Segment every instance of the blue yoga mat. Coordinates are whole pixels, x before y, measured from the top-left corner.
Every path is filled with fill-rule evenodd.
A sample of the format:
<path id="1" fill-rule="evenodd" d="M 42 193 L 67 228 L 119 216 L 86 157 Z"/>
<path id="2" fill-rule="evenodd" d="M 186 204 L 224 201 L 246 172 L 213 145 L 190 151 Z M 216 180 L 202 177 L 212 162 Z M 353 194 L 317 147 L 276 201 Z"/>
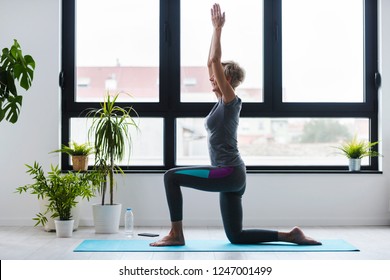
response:
<path id="1" fill-rule="evenodd" d="M 343 240 L 338 239 L 334 240 L 321 240 L 322 245 L 297 245 L 289 243 L 278 242 L 272 243 L 250 244 L 232 244 L 225 240 L 187 240 L 185 246 L 152 247 L 148 244 L 154 241 L 146 240 L 128 239 L 130 240 L 85 240 L 74 249 L 74 252 L 335 252 L 358 251 L 360 250 Z"/>

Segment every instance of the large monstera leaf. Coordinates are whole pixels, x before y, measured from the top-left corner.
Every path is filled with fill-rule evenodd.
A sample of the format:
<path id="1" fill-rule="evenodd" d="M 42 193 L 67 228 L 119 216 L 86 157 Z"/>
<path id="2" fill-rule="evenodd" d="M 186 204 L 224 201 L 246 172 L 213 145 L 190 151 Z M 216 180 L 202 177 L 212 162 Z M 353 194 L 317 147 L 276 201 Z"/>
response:
<path id="1" fill-rule="evenodd" d="M 34 75 L 35 65 L 34 59 L 29 55 L 23 56 L 21 48 L 16 39 L 10 49 L 6 48 L 2 49 L 2 54 L 0 58 L 0 122 L 4 119 L 14 124 L 18 119 L 22 104 L 22 96 L 18 94 L 16 81 L 23 89 L 27 90 L 31 87 Z"/>

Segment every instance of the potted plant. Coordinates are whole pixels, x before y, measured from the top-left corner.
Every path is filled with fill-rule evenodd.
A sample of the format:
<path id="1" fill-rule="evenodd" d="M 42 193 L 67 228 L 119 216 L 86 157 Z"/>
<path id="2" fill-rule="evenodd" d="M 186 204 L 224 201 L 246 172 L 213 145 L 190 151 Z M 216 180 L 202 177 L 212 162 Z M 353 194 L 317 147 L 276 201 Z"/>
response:
<path id="1" fill-rule="evenodd" d="M 373 142 L 362 140 L 358 140 L 355 135 L 350 141 L 345 142 L 341 144 L 336 148 L 340 150 L 342 154 L 346 156 L 349 160 L 349 171 L 360 171 L 361 165 L 361 159 L 365 157 L 376 157 L 381 155 L 378 152 L 372 149 L 379 143 L 377 142 Z"/>
<path id="2" fill-rule="evenodd" d="M 88 136 L 94 144 L 95 154 L 95 162 L 94 169 L 107 179 L 101 184 L 100 193 L 102 197 L 100 204 L 93 205 L 93 213 L 96 233 L 115 233 L 119 231 L 119 225 L 121 210 L 121 204 L 114 204 L 114 173 L 124 173 L 118 164 L 122 161 L 127 154 L 130 160 L 132 144 L 132 139 L 130 131 L 131 126 L 138 130 L 138 125 L 134 118 L 139 116 L 133 107 L 121 107 L 116 104 L 119 93 L 112 96 L 108 91 L 100 107 L 96 109 L 89 109 L 86 116 L 92 118 L 92 123 L 88 132 Z M 106 194 L 107 188 L 109 191 L 109 202 L 106 204 Z"/>
<path id="3" fill-rule="evenodd" d="M 77 198 L 89 199 L 94 196 L 94 188 L 100 184 L 100 174 L 93 172 L 68 172 L 63 175 L 57 166 L 52 165 L 50 171 L 45 175 L 42 166 L 35 162 L 32 166 L 26 165 L 27 169 L 27 173 L 33 177 L 34 183 L 25 185 L 17 188 L 16 190 L 18 193 L 29 192 L 32 194 L 37 195 L 38 199 L 46 199 L 48 203 L 44 213 L 39 213 L 32 219 L 36 221 L 35 227 L 40 224 L 44 225 L 48 222 L 47 214 L 51 213 L 50 218 L 56 219 L 55 222 L 56 232 L 58 237 L 70 237 L 72 234 L 74 221 L 72 218 L 71 211 L 78 203 Z"/>
<path id="4" fill-rule="evenodd" d="M 27 90 L 31 87 L 33 79 L 35 67 L 35 60 L 29 55 L 23 56 L 21 48 L 17 40 L 14 40 L 14 43 L 10 49 L 6 48 L 3 49 L 0 59 L 0 122 L 4 119 L 12 123 L 16 123 L 22 106 L 22 96 L 18 94 L 15 82 L 18 81 L 20 86 L 26 90 Z"/>
<path id="5" fill-rule="evenodd" d="M 58 152 L 59 152 L 67 154 L 71 156 L 73 168 L 74 171 L 84 171 L 88 170 L 88 156 L 92 154 L 93 152 L 93 148 L 89 143 L 85 143 L 79 144 L 73 141 L 68 145 L 62 144 L 61 149 L 56 150 L 51 153 Z"/>

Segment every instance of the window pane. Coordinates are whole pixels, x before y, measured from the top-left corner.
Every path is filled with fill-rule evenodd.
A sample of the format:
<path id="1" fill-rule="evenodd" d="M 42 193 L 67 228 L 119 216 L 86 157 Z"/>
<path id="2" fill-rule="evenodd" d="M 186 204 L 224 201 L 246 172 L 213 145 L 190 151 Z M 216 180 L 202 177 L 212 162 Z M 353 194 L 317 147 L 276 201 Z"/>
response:
<path id="1" fill-rule="evenodd" d="M 122 165 L 128 165 L 132 166 L 136 165 L 143 166 L 159 166 L 163 165 L 163 118 L 139 118 L 139 131 L 131 127 L 130 131 L 132 139 L 132 150 L 129 162 L 126 155 L 124 161 L 119 164 Z M 82 118 L 72 118 L 70 124 L 71 129 L 70 136 L 70 141 L 75 141 L 78 143 L 83 143 L 88 142 L 88 130 L 92 119 Z M 90 164 L 93 164 L 94 160 L 90 159 Z"/>
<path id="2" fill-rule="evenodd" d="M 281 166 L 301 166 L 308 165 L 312 166 L 343 165 L 347 166 L 348 162 L 345 156 L 341 155 L 335 147 L 344 141 L 350 139 L 355 135 L 361 140 L 368 140 L 369 130 L 369 119 L 323 118 L 241 118 L 238 133 L 239 148 L 246 165 Z M 177 120 L 177 165 L 210 164 L 207 148 L 206 132 L 201 118 L 183 118 Z M 367 165 L 369 160 L 365 157 L 361 164 Z"/>
<path id="3" fill-rule="evenodd" d="M 221 10 L 226 12 L 226 22 L 223 29 L 222 40 L 222 60 L 233 60 L 237 62 L 245 69 L 246 73 L 245 81 L 236 89 L 237 94 L 241 97 L 244 102 L 263 102 L 263 28 L 263 1 L 255 0 L 248 0 L 244 3 L 240 1 L 236 1 L 220 0 Z M 206 102 L 215 101 L 215 96 L 211 90 L 208 74 L 207 65 L 207 61 L 212 34 L 212 27 L 210 11 L 213 2 L 205 1 L 181 0 L 181 102 Z"/>
<path id="4" fill-rule="evenodd" d="M 181 118 L 177 119 L 176 128 L 176 145 L 177 165 L 186 165 L 209 164 L 210 162 L 207 147 L 207 136 L 204 124 L 204 118 Z"/>
<path id="5" fill-rule="evenodd" d="M 77 17 L 76 24 L 76 49 L 77 53 L 76 57 L 77 73 L 76 102 L 87 102 L 102 101 L 106 90 L 114 92 L 124 91 L 133 95 L 132 102 L 158 102 L 159 91 L 159 0 L 144 0 L 140 1 L 130 0 L 78 0 L 76 10 Z"/>
<path id="6" fill-rule="evenodd" d="M 282 2 L 282 34 L 283 102 L 364 102 L 363 77 L 364 54 L 363 49 L 363 0 L 287 0 Z"/>

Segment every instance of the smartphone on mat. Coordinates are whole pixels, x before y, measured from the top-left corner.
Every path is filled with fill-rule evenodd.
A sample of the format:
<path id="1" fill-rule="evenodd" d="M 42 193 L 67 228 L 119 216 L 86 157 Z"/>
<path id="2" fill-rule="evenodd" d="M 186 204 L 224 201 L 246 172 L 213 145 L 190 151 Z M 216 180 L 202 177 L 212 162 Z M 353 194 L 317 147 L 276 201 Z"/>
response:
<path id="1" fill-rule="evenodd" d="M 139 233 L 138 236 L 154 237 L 160 236 L 158 235 L 160 234 L 149 233 Z"/>

